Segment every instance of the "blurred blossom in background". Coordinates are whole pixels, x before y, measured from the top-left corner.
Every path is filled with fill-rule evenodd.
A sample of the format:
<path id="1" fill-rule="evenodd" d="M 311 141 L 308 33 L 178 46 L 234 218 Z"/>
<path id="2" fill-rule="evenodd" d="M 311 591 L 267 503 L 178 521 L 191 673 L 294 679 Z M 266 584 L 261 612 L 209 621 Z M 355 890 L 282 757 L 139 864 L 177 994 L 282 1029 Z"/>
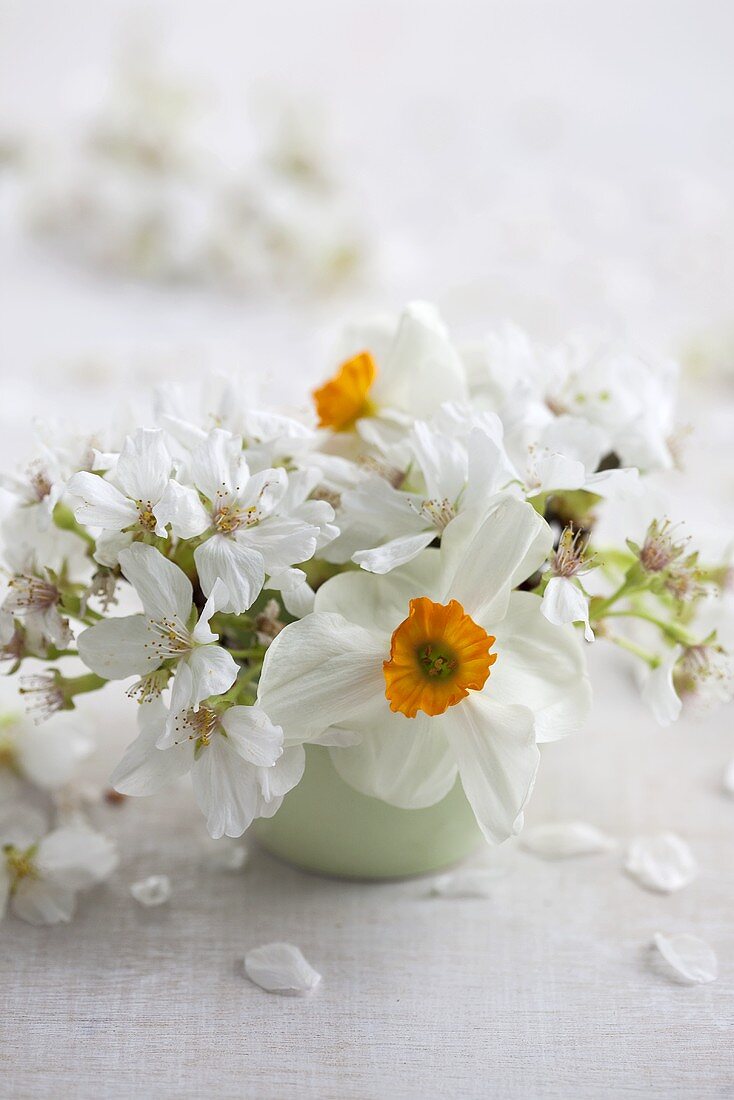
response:
<path id="1" fill-rule="evenodd" d="M 472 338 L 509 319 L 550 344 L 577 330 L 682 359 L 692 395 L 685 414 L 706 421 L 706 437 L 688 445 L 693 469 L 707 467 L 731 430 L 734 369 L 732 155 L 731 5 L 720 2 L 533 2 L 499 3 L 318 0 L 251 5 L 222 2 L 130 3 L 77 0 L 61 6 L 50 0 L 5 1 L 0 9 L 0 130 L 4 402 L 0 411 L 0 460 L 6 469 L 31 453 L 30 417 L 84 424 L 112 418 L 158 379 L 188 380 L 212 370 L 242 373 L 255 398 L 285 404 L 325 373 L 342 323 L 420 296 L 435 301 L 451 326 Z M 733 478 L 721 470 L 721 494 L 731 502 Z M 701 386 L 725 399 L 701 398 Z"/>

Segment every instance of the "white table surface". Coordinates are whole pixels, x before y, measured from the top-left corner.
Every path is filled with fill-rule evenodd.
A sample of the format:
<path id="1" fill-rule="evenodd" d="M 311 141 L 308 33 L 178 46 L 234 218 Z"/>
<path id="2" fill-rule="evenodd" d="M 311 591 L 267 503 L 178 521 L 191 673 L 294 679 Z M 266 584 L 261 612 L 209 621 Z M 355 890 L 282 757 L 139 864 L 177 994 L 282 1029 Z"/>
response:
<path id="1" fill-rule="evenodd" d="M 185 783 L 160 797 L 95 808 L 94 820 L 120 844 L 122 863 L 110 883 L 84 897 L 70 926 L 39 930 L 9 918 L 0 929 L 0 1097 L 247 1097 L 255 1100 L 432 1097 L 722 1097 L 734 1095 L 734 801 L 721 794 L 721 773 L 734 751 L 731 708 L 660 731 L 641 707 L 623 660 L 596 645 L 590 656 L 598 698 L 585 734 L 546 748 L 527 823 L 574 819 L 591 821 L 623 842 L 640 833 L 671 828 L 689 841 L 702 867 L 697 882 L 669 898 L 644 892 L 620 870 L 621 853 L 546 863 L 511 845 L 481 856 L 509 868 L 490 900 L 429 899 L 425 879 L 375 886 L 305 876 L 253 849 L 247 869 L 232 875 L 211 867 L 211 849 Z M 393 307 L 409 296 L 433 294 L 454 322 L 480 324 L 509 312 L 551 335 L 558 324 L 614 321 L 621 303 L 575 282 L 534 286 L 529 298 L 483 271 L 485 221 L 471 214 L 508 149 L 527 173 L 535 162 L 548 176 L 573 167 L 611 179 L 634 204 L 637 179 L 656 166 L 691 169 L 718 188 L 731 171 L 727 4 L 614 5 L 558 4 L 485 5 L 336 4 L 276 4 L 256 27 L 230 5 L 187 3 L 160 6 L 180 56 L 228 78 L 227 95 L 234 101 L 240 55 L 254 81 L 268 75 L 321 96 L 332 90 L 339 134 L 373 191 L 375 211 L 392 232 L 407 225 L 425 264 L 417 278 L 394 272 L 356 297 L 328 303 L 239 302 L 193 292 L 183 294 L 96 278 L 29 244 L 6 218 L 0 267 L 3 318 L 0 460 L 5 469 L 31 454 L 30 414 L 88 424 L 142 393 L 155 377 L 193 376 L 200 364 L 240 366 L 276 401 L 320 375 L 323 351 L 339 322 L 366 303 Z M 85 67 L 105 59 L 126 5 L 29 1 L 2 4 L 2 48 L 15 70 L 1 79 L 18 118 L 51 125 L 63 108 L 64 94 Z M 683 414 L 697 426 L 676 504 L 692 531 L 733 526 L 734 478 L 731 467 L 732 390 L 689 387 Z M 726 285 L 716 260 L 680 311 L 681 285 L 666 282 L 632 311 L 634 333 L 674 345 L 685 325 L 706 328 L 721 320 Z M 275 939 L 292 940 L 324 977 L 318 991 L 307 1000 L 270 997 L 245 980 L 241 963 L 247 949 Z M 649 945 L 655 930 L 694 932 L 712 943 L 720 959 L 720 980 L 702 988 L 674 984 L 659 970 Z M 85 705 L 100 743 L 86 770 L 89 781 L 102 784 L 132 731 L 132 711 L 111 688 Z M 546 93 L 564 136 L 551 156 L 538 162 L 517 140 L 517 117 Z M 145 911 L 129 896 L 129 883 L 155 872 L 170 874 L 174 892 L 167 906 Z M 426 176 L 445 200 L 436 234 Z M 352 81 L 353 55 L 380 79 Z M 474 104 L 483 103 L 491 141 L 478 141 L 485 118 Z"/>

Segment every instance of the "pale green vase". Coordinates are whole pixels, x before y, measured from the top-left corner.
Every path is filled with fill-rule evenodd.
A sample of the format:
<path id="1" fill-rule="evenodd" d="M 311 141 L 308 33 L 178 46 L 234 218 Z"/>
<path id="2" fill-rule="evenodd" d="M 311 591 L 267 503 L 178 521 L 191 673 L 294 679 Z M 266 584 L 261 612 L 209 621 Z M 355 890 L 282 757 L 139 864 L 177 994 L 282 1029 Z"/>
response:
<path id="1" fill-rule="evenodd" d="M 434 872 L 460 861 L 484 842 L 459 781 L 442 801 L 426 809 L 404 810 L 359 793 L 343 781 L 333 767 L 327 748 L 306 745 L 306 769 L 302 780 L 285 798 L 281 807 L 271 819 L 258 819 L 252 828 L 260 844 L 273 855 L 304 869 L 330 876 L 373 880 L 397 878 Z"/>

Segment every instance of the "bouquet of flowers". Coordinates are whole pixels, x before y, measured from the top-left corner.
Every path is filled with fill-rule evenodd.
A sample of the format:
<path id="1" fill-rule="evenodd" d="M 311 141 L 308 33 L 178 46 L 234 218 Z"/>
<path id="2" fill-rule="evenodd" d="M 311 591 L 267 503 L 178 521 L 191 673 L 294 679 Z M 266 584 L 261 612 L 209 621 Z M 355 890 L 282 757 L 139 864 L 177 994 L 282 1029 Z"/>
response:
<path id="1" fill-rule="evenodd" d="M 119 681 L 138 704 L 139 733 L 113 771 L 111 784 L 126 795 L 151 795 L 187 772 L 211 837 L 239 837 L 257 817 L 271 817 L 304 774 L 304 745 L 325 745 L 340 779 L 364 794 L 407 809 L 440 803 L 458 780 L 487 841 L 498 844 L 519 831 L 540 760 L 538 745 L 582 729 L 592 700 L 584 650 L 595 638 L 624 648 L 639 665 L 643 697 L 663 723 L 678 717 L 685 695 L 730 696 L 729 660 L 713 625 L 730 573 L 726 561 L 705 562 L 665 517 L 654 519 L 641 540 L 598 545 L 594 530 L 612 498 L 640 495 L 647 473 L 675 465 L 675 367 L 619 349 L 568 344 L 544 350 L 510 327 L 471 347 L 457 347 L 433 306 L 414 302 L 399 317 L 348 331 L 331 377 L 313 392 L 312 410 L 297 418 L 249 407 L 233 383 L 196 401 L 168 390 L 158 394 L 150 422 L 118 437 L 46 442 L 36 462 L 5 484 L 17 498 L 2 527 L 7 578 L 0 619 L 1 654 L 12 673 L 42 659 L 46 671 L 20 677 L 20 690 L 42 718 L 73 709 L 80 696 Z M 6 842 L 8 890 L 30 874 L 36 849 Z M 0 764 L 20 758 L 9 748 Z"/>

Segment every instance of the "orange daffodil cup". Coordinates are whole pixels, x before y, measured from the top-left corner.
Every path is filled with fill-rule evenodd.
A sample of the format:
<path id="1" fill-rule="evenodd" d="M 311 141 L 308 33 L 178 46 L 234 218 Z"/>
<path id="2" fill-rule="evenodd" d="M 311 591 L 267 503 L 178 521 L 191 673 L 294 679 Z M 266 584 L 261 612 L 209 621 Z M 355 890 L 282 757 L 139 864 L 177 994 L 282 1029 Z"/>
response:
<path id="1" fill-rule="evenodd" d="M 427 807 L 441 800 L 459 778 L 486 839 L 500 843 L 521 828 L 523 809 L 532 789 L 539 760 L 537 742 L 557 739 L 580 728 L 587 717 L 591 696 L 580 639 L 571 625 L 552 625 L 541 613 L 541 598 L 517 589 L 545 560 L 552 547 L 552 530 L 529 504 L 504 495 L 478 527 L 472 515 L 461 516 L 444 534 L 441 550 L 426 550 L 420 558 L 384 576 L 355 571 L 339 574 L 318 589 L 313 614 L 284 628 L 267 651 L 259 687 L 259 704 L 284 731 L 285 741 L 309 740 L 331 745 L 332 762 L 343 779 L 357 790 L 403 808 Z"/>

